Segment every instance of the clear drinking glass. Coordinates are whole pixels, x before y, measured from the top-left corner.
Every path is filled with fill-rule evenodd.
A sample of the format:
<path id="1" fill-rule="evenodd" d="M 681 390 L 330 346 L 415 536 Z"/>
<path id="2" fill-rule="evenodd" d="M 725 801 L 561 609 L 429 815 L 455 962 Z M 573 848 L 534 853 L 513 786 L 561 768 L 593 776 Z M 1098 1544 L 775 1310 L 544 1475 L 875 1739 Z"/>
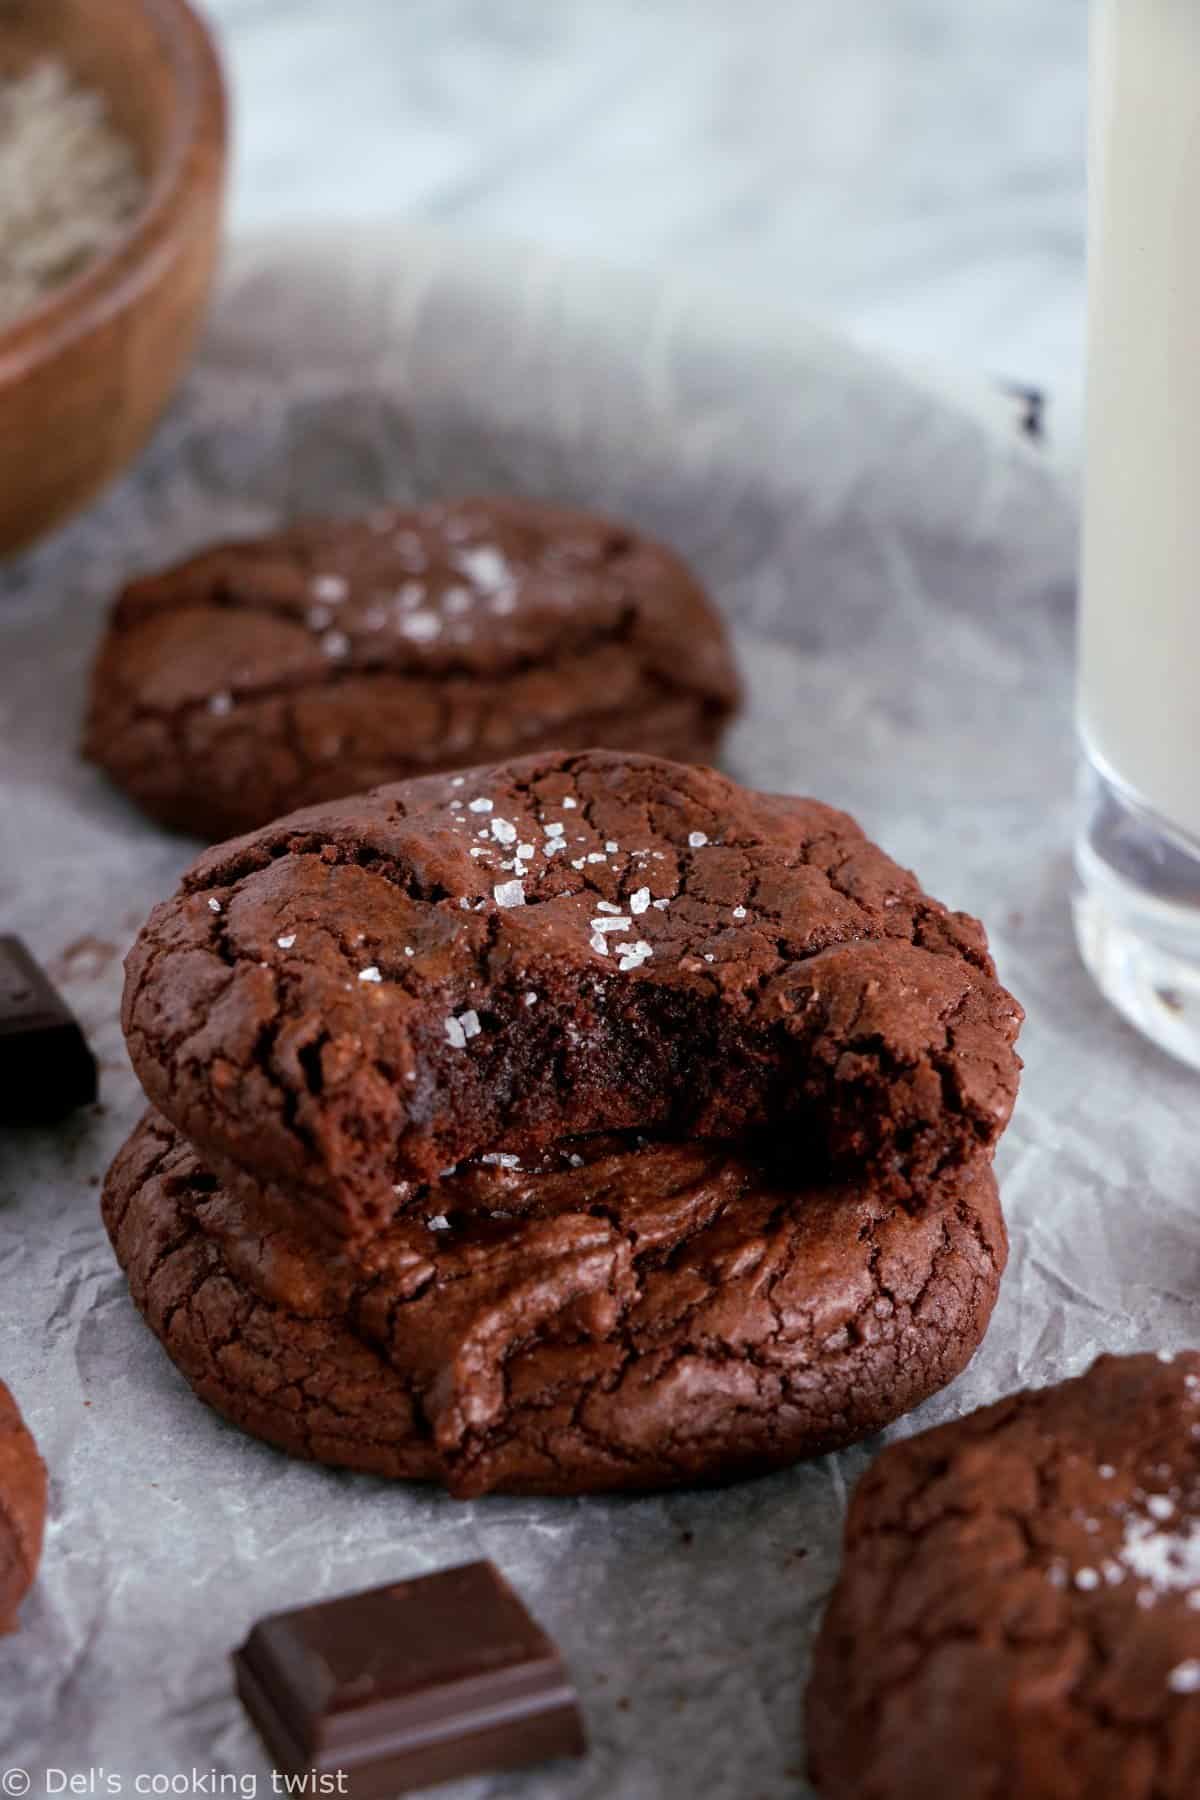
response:
<path id="1" fill-rule="evenodd" d="M 1105 995 L 1160 1045 L 1200 1068 L 1200 0 L 1095 0 L 1092 47 L 1088 381 L 1080 649 L 1081 786 L 1076 853 L 1075 923 L 1082 956 Z"/>

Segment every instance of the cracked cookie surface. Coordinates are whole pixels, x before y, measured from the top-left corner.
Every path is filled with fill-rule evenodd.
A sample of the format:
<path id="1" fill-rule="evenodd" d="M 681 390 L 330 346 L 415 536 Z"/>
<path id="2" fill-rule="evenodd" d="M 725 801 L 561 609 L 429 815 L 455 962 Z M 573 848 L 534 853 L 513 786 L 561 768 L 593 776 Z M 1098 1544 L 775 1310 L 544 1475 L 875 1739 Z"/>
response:
<path id="1" fill-rule="evenodd" d="M 389 1216 L 393 1186 L 490 1150 L 523 1154 L 564 1136 L 624 1128 L 732 1140 L 765 1127 L 790 1151 L 804 1181 L 823 1168 L 851 1169 L 912 1203 L 996 1144 L 1017 1094 L 1019 1006 L 995 979 L 982 926 L 932 899 L 845 815 L 811 800 L 754 793 L 715 773 L 638 755 L 565 752 L 391 787 L 295 816 L 203 855 L 172 899 L 155 909 L 128 957 L 123 1019 L 131 1057 L 149 1097 L 218 1172 L 280 1183 L 330 1229 L 351 1235 Z"/>
<path id="2" fill-rule="evenodd" d="M 534 501 L 482 498 L 292 528 L 268 539 L 221 546 L 128 586 L 118 600 L 94 670 L 85 751 L 154 818 L 211 840 L 254 828 L 284 812 L 390 781 L 557 745 L 607 744 L 697 761 L 711 757 L 739 698 L 739 684 L 722 619 L 683 562 L 665 548 L 612 521 Z"/>
<path id="3" fill-rule="evenodd" d="M 196 1392 L 235 1423 L 293 1454 L 395 1477 L 440 1480 L 461 1497 L 496 1491 L 568 1494 L 728 1480 L 827 1451 L 875 1431 L 950 1381 L 969 1360 L 987 1327 L 1007 1249 L 992 1171 L 982 1159 L 960 1176 L 954 1198 L 916 1218 L 866 1186 L 796 1190 L 764 1163 L 719 1146 L 594 1140 L 553 1149 L 534 1173 L 501 1154 L 403 1194 L 400 1212 L 369 1241 L 331 1254 L 276 1208 L 222 1188 L 172 1126 L 152 1112 L 140 1124 L 110 1170 L 103 1201 L 105 1221 L 137 1306 Z"/>
<path id="4" fill-rule="evenodd" d="M 1019 1395 L 887 1449 L 859 1485 L 847 1519 L 844 1566 L 818 1639 L 807 1703 L 811 1774 L 824 1800 L 926 1800 L 934 1770 L 938 1789 L 971 1800 L 1192 1800 L 1200 1790 L 1200 1355 L 1103 1357 L 1081 1378 Z"/>
<path id="5" fill-rule="evenodd" d="M 47 1497 L 46 1472 L 33 1440 L 7 1387 L 0 1381 L 0 1634 L 16 1627 L 16 1611 L 34 1579 L 41 1552 Z"/>

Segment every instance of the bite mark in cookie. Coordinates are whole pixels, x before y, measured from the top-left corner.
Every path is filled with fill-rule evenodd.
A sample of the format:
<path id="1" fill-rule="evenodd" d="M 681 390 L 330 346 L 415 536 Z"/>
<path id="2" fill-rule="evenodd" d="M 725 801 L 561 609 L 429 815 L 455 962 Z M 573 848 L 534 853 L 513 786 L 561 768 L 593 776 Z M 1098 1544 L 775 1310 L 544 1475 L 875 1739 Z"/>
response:
<path id="1" fill-rule="evenodd" d="M 850 1168 L 911 1203 L 993 1148 L 1016 1098 L 1020 1009 L 995 979 L 981 925 L 932 899 L 846 816 L 814 801 L 752 793 L 716 773 L 650 758 L 598 751 L 557 754 L 393 787 L 294 817 L 202 856 L 174 898 L 156 909 L 129 956 L 123 1017 L 131 1055 L 149 1096 L 220 1174 L 281 1183 L 330 1229 L 353 1235 L 389 1216 L 394 1186 L 488 1151 L 524 1155 L 564 1136 L 625 1128 L 733 1140 L 768 1127 L 802 1171 Z"/>

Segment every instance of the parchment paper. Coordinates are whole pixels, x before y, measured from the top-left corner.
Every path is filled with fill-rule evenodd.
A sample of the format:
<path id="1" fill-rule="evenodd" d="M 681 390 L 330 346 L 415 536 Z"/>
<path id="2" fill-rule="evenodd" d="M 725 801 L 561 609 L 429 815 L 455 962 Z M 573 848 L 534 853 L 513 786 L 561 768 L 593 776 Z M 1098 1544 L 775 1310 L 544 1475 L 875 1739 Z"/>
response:
<path id="1" fill-rule="evenodd" d="M 0 741 L 3 765 L 0 919 L 50 964 L 103 1058 L 103 1110 L 52 1132 L 0 1136 L 0 1371 L 17 1393 L 53 1473 L 45 1564 L 18 1636 L 0 1642 L 0 1767 L 27 1767 L 38 1795 L 46 1767 L 91 1775 L 92 1792 L 135 1792 L 135 1776 L 177 1778 L 190 1794 L 222 1775 L 269 1794 L 268 1765 L 233 1698 L 227 1653 L 264 1612 L 481 1555 L 497 1560 L 564 1648 L 580 1684 L 594 1746 L 587 1762 L 463 1785 L 463 1796 L 732 1800 L 804 1794 L 800 1706 L 810 1639 L 835 1570 L 845 1495 L 875 1447 L 725 1491 L 629 1500 L 452 1502 L 439 1494 L 295 1464 L 226 1426 L 195 1401 L 134 1312 L 97 1220 L 97 1183 L 140 1106 L 117 1026 L 121 953 L 195 848 L 148 825 L 75 756 L 85 674 L 106 600 L 118 580 L 222 534 L 258 530 L 289 514 L 469 488 L 511 487 L 608 506 L 667 536 L 694 560 L 736 622 L 751 702 L 726 757 L 733 774 L 754 784 L 814 792 L 851 810 L 940 895 L 987 920 L 1003 976 L 1029 1008 L 1024 1093 L 999 1161 L 1014 1250 L 993 1330 L 970 1372 L 898 1431 L 908 1432 L 1028 1383 L 1074 1373 L 1100 1349 L 1196 1342 L 1200 1264 L 1194 1080 L 1135 1038 L 1097 998 L 1075 957 L 1069 926 L 1072 503 L 1058 474 L 1016 438 L 1004 405 L 874 361 L 765 307 L 729 315 L 715 302 L 502 251 L 368 231 L 257 244 L 236 258 L 200 364 L 140 467 L 83 520 L 0 574 Z"/>

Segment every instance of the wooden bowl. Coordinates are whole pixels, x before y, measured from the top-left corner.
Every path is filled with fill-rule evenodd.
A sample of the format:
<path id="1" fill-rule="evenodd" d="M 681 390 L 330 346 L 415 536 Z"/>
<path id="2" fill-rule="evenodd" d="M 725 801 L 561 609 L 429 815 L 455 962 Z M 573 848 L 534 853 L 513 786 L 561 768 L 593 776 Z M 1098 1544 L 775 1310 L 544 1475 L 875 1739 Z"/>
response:
<path id="1" fill-rule="evenodd" d="M 77 79 L 105 94 L 113 122 L 133 143 L 148 183 L 142 207 L 116 245 L 0 333 L 0 551 L 27 542 L 75 510 L 128 463 L 157 420 L 185 366 L 203 316 L 215 265 L 226 161 L 226 102 L 213 39 L 186 0 L 0 0 L 0 71 L 10 74 L 47 55 L 59 58 Z"/>

